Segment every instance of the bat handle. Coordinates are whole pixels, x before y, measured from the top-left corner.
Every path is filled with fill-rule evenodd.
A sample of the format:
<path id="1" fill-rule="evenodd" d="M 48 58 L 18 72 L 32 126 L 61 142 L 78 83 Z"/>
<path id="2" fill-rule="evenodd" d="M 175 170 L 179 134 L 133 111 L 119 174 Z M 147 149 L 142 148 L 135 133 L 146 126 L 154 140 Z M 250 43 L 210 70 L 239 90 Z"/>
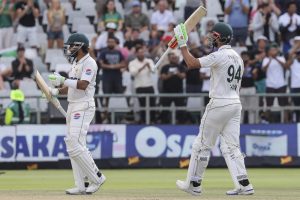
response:
<path id="1" fill-rule="evenodd" d="M 59 108 L 58 106 L 58 109 L 62 115 L 66 118 L 67 115 L 65 110 L 60 106 Z"/>
<path id="2" fill-rule="evenodd" d="M 160 65 L 166 55 L 168 55 L 168 54 L 172 48 L 168 47 L 168 48 L 163 54 L 155 65 L 153 69 L 152 70 L 152 71 L 156 71 Z"/>

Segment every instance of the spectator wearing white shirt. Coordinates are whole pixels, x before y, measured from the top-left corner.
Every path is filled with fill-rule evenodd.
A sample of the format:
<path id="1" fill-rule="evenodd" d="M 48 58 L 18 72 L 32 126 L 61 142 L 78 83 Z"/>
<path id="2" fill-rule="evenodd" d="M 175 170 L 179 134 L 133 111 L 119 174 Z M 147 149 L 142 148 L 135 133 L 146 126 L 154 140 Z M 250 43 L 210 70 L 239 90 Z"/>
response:
<path id="1" fill-rule="evenodd" d="M 145 58 L 145 51 L 143 47 L 137 47 L 136 50 L 136 58 L 130 62 L 129 61 L 129 66 L 128 66 L 130 74 L 133 76 L 134 80 L 134 87 L 137 94 L 154 94 L 154 90 L 152 78 L 152 73 L 151 69 L 154 67 L 154 63 L 151 59 Z M 139 98 L 138 98 L 140 106 L 140 107 L 144 108 L 146 105 L 146 98 L 141 97 Z M 145 123 L 146 122 L 145 111 L 141 111 L 140 115 L 141 119 L 140 121 L 141 123 Z M 155 112 L 151 110 L 150 115 L 150 121 L 153 121 L 155 117 Z M 154 107 L 155 105 L 155 98 L 150 98 L 150 107 Z"/>
<path id="2" fill-rule="evenodd" d="M 176 21 L 173 14 L 170 10 L 167 9 L 168 5 L 166 0 L 160 0 L 157 5 L 158 6 L 158 10 L 153 13 L 151 17 L 151 23 L 152 29 L 156 30 L 160 29 L 165 31 L 165 33 L 168 29 L 169 24 L 174 22 Z"/>
<path id="3" fill-rule="evenodd" d="M 96 50 L 100 50 L 107 47 L 107 39 L 111 36 L 113 36 L 117 38 L 119 42 L 119 47 L 123 47 L 125 41 L 124 38 L 123 32 L 117 31 L 117 25 L 115 23 L 111 22 L 110 22 L 106 24 L 106 31 L 103 31 L 97 39 L 95 44 L 95 48 Z"/>
<path id="4" fill-rule="evenodd" d="M 290 70 L 291 78 L 290 87 L 291 93 L 300 93 L 300 49 L 298 49 L 294 51 L 294 50 L 290 52 L 289 57 L 289 61 L 288 59 L 287 66 L 288 66 Z M 300 97 L 293 97 L 292 99 L 294 106 L 300 106 Z M 295 118 L 296 116 L 295 122 L 299 122 L 300 120 L 300 112 L 298 109 L 295 113 Z"/>
<path id="5" fill-rule="evenodd" d="M 269 41 L 274 42 L 276 41 L 276 35 L 279 30 L 279 26 L 276 14 L 273 12 L 271 6 L 267 3 L 263 3 L 260 7 L 259 11 L 255 13 L 250 29 L 253 31 L 253 37 L 254 41 L 258 41 L 259 36 L 265 36 Z"/>
<path id="6" fill-rule="evenodd" d="M 279 51 L 277 43 L 273 43 L 268 47 L 267 52 L 267 56 L 268 57 L 264 58 L 262 65 L 264 67 L 262 68 L 266 73 L 266 93 L 286 93 L 287 86 L 286 84 L 285 75 L 285 71 L 287 67 L 285 58 L 283 56 L 279 56 Z M 278 95 L 278 102 L 280 106 L 285 106 L 289 103 L 287 97 L 279 97 Z M 275 96 L 272 97 L 267 97 L 266 100 L 267 106 L 273 106 Z"/>
<path id="7" fill-rule="evenodd" d="M 292 1 L 287 4 L 287 12 L 280 16 L 279 18 L 279 22 L 281 35 L 283 42 L 283 53 L 286 54 L 287 54 L 289 50 L 292 46 L 292 42 L 291 41 L 295 36 L 300 34 L 300 16 L 296 13 L 297 9 L 297 5 L 296 3 Z"/>

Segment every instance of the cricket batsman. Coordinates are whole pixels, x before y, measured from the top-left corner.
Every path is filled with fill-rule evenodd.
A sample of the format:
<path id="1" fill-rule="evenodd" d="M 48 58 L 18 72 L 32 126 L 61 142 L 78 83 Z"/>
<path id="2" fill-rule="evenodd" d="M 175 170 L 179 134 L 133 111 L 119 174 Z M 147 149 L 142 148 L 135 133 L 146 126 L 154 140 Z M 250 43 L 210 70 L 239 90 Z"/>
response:
<path id="1" fill-rule="evenodd" d="M 66 190 L 66 194 L 75 195 L 95 193 L 105 181 L 106 177 L 100 172 L 86 146 L 86 137 L 89 126 L 95 114 L 95 105 L 94 98 L 96 81 L 97 66 L 96 61 L 88 54 L 89 42 L 86 36 L 78 33 L 75 33 L 70 36 L 65 44 L 64 53 L 72 66 L 68 79 L 56 73 L 49 75 L 49 79 L 53 85 L 60 88 L 49 88 L 52 95 L 56 96 L 59 94 L 67 94 L 69 103 L 68 105 L 66 121 L 67 125 L 67 134 L 65 138 L 66 147 L 71 161 L 75 183 L 75 187 L 71 189 Z M 88 177 L 89 185 L 85 186 L 85 177 Z"/>
<path id="2" fill-rule="evenodd" d="M 239 55 L 233 50 L 229 44 L 232 38 L 233 32 L 231 26 L 225 23 L 217 23 L 209 34 L 209 38 L 212 48 L 217 48 L 218 50 L 206 56 L 200 58 L 196 58 L 192 56 L 187 47 L 188 35 L 184 24 L 179 24 L 174 28 L 175 36 L 184 59 L 189 69 L 207 67 L 211 67 L 210 90 L 209 94 L 210 100 L 203 115 L 199 129 L 199 133 L 192 146 L 192 151 L 187 176 L 185 181 L 177 180 L 176 184 L 179 189 L 193 195 L 201 195 L 201 184 L 204 177 L 204 173 L 209 161 L 211 150 L 215 143 L 218 136 L 221 138 L 221 150 L 235 185 L 235 189 L 226 192 L 227 195 L 249 195 L 254 194 L 254 190 L 252 184 L 250 184 L 244 161 L 244 156 L 240 149 L 239 137 L 240 133 L 240 121 L 242 108 L 239 95 L 242 75 L 244 70 L 243 61 Z"/>

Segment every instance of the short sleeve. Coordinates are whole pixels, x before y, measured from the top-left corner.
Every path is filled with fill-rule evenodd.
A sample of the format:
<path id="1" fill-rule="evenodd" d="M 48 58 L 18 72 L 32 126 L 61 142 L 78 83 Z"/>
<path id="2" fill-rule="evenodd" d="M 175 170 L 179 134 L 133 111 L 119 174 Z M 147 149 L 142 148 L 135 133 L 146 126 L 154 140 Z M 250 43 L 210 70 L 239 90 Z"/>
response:
<path id="1" fill-rule="evenodd" d="M 216 66 L 217 62 L 217 58 L 216 54 L 212 53 L 213 54 L 210 54 L 206 56 L 199 58 L 199 60 L 201 67 L 211 67 L 209 68 Z"/>
<path id="2" fill-rule="evenodd" d="M 91 82 L 93 78 L 97 72 L 97 66 L 95 62 L 87 62 L 87 64 L 83 66 L 82 73 L 80 80 L 85 80 L 89 82 Z"/>
<path id="3" fill-rule="evenodd" d="M 270 59 L 266 57 L 267 58 L 264 58 L 262 63 L 262 67 L 263 69 L 265 65 L 266 66 Z"/>

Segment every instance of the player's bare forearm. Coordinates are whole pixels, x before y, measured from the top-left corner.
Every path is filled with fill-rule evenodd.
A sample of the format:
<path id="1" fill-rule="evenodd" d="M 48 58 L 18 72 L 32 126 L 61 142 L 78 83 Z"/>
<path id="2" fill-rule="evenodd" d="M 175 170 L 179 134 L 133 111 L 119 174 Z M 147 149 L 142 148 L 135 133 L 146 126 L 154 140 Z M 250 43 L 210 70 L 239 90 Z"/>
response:
<path id="1" fill-rule="evenodd" d="M 188 47 L 184 47 L 180 48 L 184 59 L 186 64 L 188 68 L 189 69 L 200 68 L 201 66 L 199 60 L 200 59 L 195 58 L 189 51 L 187 48 Z"/>
<path id="2" fill-rule="evenodd" d="M 57 89 L 59 90 L 59 94 L 64 95 L 66 95 L 68 92 L 68 87 L 64 87 Z"/>
<path id="3" fill-rule="evenodd" d="M 78 80 L 77 83 L 77 89 L 82 90 L 86 90 L 87 86 L 88 88 L 89 82 L 85 80 Z"/>

